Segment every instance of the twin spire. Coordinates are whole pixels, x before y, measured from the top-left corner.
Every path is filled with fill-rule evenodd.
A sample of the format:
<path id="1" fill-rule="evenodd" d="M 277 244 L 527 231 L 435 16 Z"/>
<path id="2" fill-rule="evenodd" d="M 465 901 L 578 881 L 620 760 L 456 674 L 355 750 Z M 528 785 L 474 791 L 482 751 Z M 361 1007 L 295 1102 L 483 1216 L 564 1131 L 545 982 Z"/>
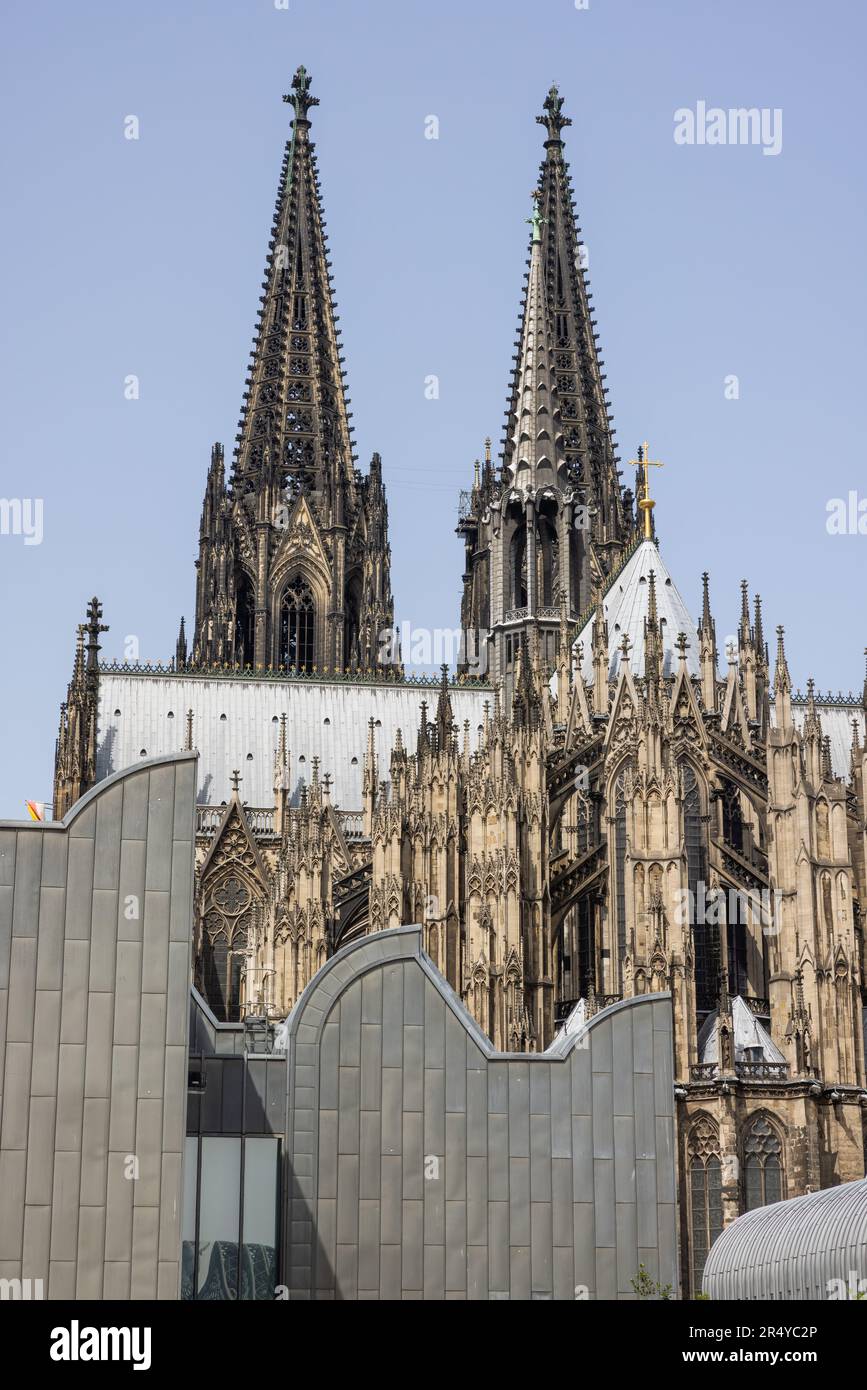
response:
<path id="1" fill-rule="evenodd" d="M 286 481 L 292 490 L 325 487 L 327 477 L 337 474 L 351 492 L 354 486 L 351 418 L 344 389 L 342 362 L 316 160 L 309 134 L 309 112 L 319 101 L 310 93 L 311 79 L 305 68 L 299 67 L 284 99 L 294 110 L 293 130 L 285 148 L 253 346 L 235 452 L 234 478 L 241 479 L 273 478 L 279 485 Z"/>
<path id="2" fill-rule="evenodd" d="M 533 203 L 530 261 L 521 307 L 521 323 L 509 395 L 503 451 L 503 476 L 517 478 L 524 457 L 532 470 L 531 453 L 550 458 L 553 476 L 562 468 L 563 481 L 587 490 L 596 508 L 595 540 L 600 560 L 608 569 L 630 537 L 631 523 L 624 504 L 603 369 L 587 277 L 585 252 L 576 218 L 570 174 L 563 152 L 562 130 L 572 123 L 563 113 L 563 98 L 552 84 L 537 121 L 545 127 L 547 136 Z M 532 427 L 534 412 L 539 423 L 534 435 Z"/>

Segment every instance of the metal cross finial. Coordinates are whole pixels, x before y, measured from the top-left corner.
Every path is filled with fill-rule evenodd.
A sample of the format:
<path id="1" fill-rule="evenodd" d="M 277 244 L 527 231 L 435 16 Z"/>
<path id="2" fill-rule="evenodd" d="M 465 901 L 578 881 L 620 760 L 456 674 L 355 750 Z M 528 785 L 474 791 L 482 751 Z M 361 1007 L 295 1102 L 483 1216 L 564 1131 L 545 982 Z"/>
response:
<path id="1" fill-rule="evenodd" d="M 309 109 L 314 106 L 319 104 L 319 99 L 310 95 L 311 79 L 303 65 L 298 67 L 293 77 L 290 93 L 283 96 L 283 101 L 293 105 L 297 120 L 306 122 Z"/>
<path id="2" fill-rule="evenodd" d="M 652 513 L 656 503 L 650 498 L 649 477 L 648 469 L 652 466 L 663 467 L 664 462 L 651 459 L 649 455 L 649 445 L 646 440 L 638 449 L 638 458 L 629 461 L 630 466 L 640 467 L 643 471 L 643 478 L 638 506 L 644 515 L 644 535 L 646 539 L 651 539 L 653 534 L 652 521 Z"/>
<path id="3" fill-rule="evenodd" d="M 233 793 L 238 793 L 239 789 L 240 780 L 242 780 L 239 769 L 234 769 L 231 775 L 231 782 Z"/>
<path id="4" fill-rule="evenodd" d="M 544 114 L 536 117 L 537 123 L 544 125 L 547 130 L 549 140 L 559 140 L 562 129 L 572 124 L 571 119 L 562 115 L 563 101 L 556 85 L 552 83 L 543 106 Z"/>

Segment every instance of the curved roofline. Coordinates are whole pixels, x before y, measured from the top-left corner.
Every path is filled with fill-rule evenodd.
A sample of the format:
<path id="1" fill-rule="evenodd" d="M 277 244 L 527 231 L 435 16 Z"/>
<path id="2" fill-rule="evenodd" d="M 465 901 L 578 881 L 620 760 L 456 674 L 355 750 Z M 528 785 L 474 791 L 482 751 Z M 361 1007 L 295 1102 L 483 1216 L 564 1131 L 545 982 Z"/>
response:
<path id="1" fill-rule="evenodd" d="M 862 1280 L 867 1274 L 867 1179 L 860 1179 L 756 1209 L 741 1216 L 723 1231 L 711 1247 L 703 1272 L 703 1291 L 713 1299 L 798 1299 L 817 1300 L 830 1298 L 831 1281 L 847 1280 L 854 1270 Z"/>

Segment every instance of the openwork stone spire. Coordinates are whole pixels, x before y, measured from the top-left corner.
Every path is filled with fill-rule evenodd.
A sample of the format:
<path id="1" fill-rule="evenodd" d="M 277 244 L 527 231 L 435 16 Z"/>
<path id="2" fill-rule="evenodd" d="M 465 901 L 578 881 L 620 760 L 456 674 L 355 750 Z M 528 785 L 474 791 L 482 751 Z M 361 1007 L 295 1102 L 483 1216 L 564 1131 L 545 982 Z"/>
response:
<path id="1" fill-rule="evenodd" d="M 68 688 L 66 701 L 61 708 L 61 717 L 55 752 L 55 766 L 53 812 L 55 820 L 62 818 L 73 804 L 93 785 L 96 779 L 97 727 L 99 699 L 99 638 L 109 628 L 101 622 L 103 609 L 98 597 L 93 597 L 88 604 L 86 623 L 78 624 L 73 673 Z"/>
<path id="2" fill-rule="evenodd" d="M 602 361 L 598 354 L 596 324 L 592 311 L 579 228 L 576 222 L 570 172 L 563 153 L 562 130 L 572 123 L 563 113 L 563 99 L 555 86 L 550 88 L 537 121 L 545 127 L 547 134 L 538 187 L 540 273 L 545 284 L 548 308 L 551 318 L 556 371 L 556 386 L 562 419 L 563 451 L 573 482 L 585 484 L 596 509 L 592 538 L 606 571 L 630 538 L 631 520 L 624 508 Z M 521 362 L 519 358 L 512 376 L 503 459 L 506 467 L 513 461 L 514 447 L 512 423 L 518 411 L 521 387 Z M 532 281 L 529 277 L 522 306 L 522 317 L 526 319 Z"/>
<path id="3" fill-rule="evenodd" d="M 306 69 L 300 67 L 284 99 L 294 110 L 293 130 L 284 153 L 255 336 L 231 474 L 227 481 L 222 446 L 215 444 L 202 513 L 192 667 L 212 664 L 302 672 L 367 670 L 376 663 L 381 637 L 393 624 L 386 502 L 378 454 L 365 477 L 356 467 L 315 157 L 310 137 L 309 111 L 317 105 Z M 387 673 L 399 673 L 396 661 Z"/>
<path id="4" fill-rule="evenodd" d="M 263 290 L 237 442 L 234 476 L 245 485 L 268 473 L 297 487 L 315 481 L 321 487 L 329 474 L 340 473 L 352 489 L 352 445 L 328 255 L 314 147 L 309 138 L 309 110 L 319 102 L 310 93 L 310 75 L 300 66 L 284 99 L 295 111 L 292 134 L 285 149 L 263 281 Z"/>
<path id="5" fill-rule="evenodd" d="M 516 376 L 515 403 L 517 407 L 509 447 L 510 461 L 507 467 L 510 479 L 520 487 L 534 487 L 555 481 L 559 462 L 563 461 L 562 442 L 552 330 L 548 309 L 541 250 L 542 227 L 538 194 L 534 194 L 534 214 L 530 220 L 533 228 L 530 263 Z"/>
<path id="6" fill-rule="evenodd" d="M 461 624 L 479 650 L 484 645 L 488 672 L 506 679 L 506 699 L 511 699 L 522 630 L 526 629 L 543 669 L 551 674 L 558 656 L 561 589 L 565 590 L 568 621 L 575 622 L 588 605 L 596 585 L 604 584 L 637 539 L 631 494 L 622 490 L 579 235 L 561 135 L 570 122 L 556 87 L 550 89 L 544 103 L 545 150 L 533 199 L 532 232 L 508 402 L 500 470 L 486 467 L 462 502 L 458 531 L 466 545 Z"/>

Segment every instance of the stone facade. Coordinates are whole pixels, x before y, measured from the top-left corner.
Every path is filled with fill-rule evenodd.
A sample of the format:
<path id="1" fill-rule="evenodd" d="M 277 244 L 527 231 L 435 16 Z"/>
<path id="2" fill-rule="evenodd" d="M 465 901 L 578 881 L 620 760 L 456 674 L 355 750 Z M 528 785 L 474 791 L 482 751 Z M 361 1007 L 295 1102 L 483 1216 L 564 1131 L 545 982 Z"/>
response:
<path id="1" fill-rule="evenodd" d="M 564 152 L 562 98 L 552 88 L 540 118 L 545 130 L 502 460 L 480 463 L 461 502 L 466 643 L 455 685 L 446 676 L 428 692 L 405 680 L 394 651 L 377 667 L 382 635 L 392 621 L 385 497 L 377 460 L 366 480 L 352 468 L 309 127 L 309 79 L 301 69 L 293 85 L 295 124 L 281 177 L 260 322 L 231 479 L 225 481 L 222 449 L 214 453 L 201 532 L 195 640 L 164 667 L 99 670 L 100 607 L 95 599 L 81 631 L 58 744 L 55 814 L 62 814 L 110 758 L 121 718 L 126 756 L 180 746 L 202 751 L 197 853 L 195 978 L 218 1018 L 285 1017 L 317 970 L 340 946 L 385 928 L 420 920 L 425 950 L 496 1047 L 540 1054 L 575 1007 L 587 1017 L 613 1001 L 668 991 L 674 1003 L 684 1287 L 698 1288 L 705 1254 L 722 1226 L 748 1207 L 864 1174 L 864 953 L 867 697 L 794 692 L 781 627 L 771 663 L 760 597 L 742 585 L 737 641 L 720 653 L 706 574 L 695 621 L 668 571 L 654 525 L 647 452 L 639 452 L 635 491 L 622 486 Z M 216 685 L 250 749 L 233 768 L 211 730 Z M 341 719 L 352 732 L 353 749 L 321 734 L 330 687 L 341 689 Z M 307 697 L 319 681 L 323 706 L 289 736 L 283 714 Z M 128 681 L 129 710 L 100 706 L 100 678 Z M 276 697 L 266 734 L 255 697 L 227 699 L 240 682 Z M 244 767 L 261 787 L 263 746 L 269 763 L 266 801 L 247 804 Z M 395 693 L 387 715 L 369 711 L 374 683 Z M 184 699 L 155 725 L 153 711 L 173 688 Z M 404 702 L 411 694 L 419 710 L 409 727 Z"/>

